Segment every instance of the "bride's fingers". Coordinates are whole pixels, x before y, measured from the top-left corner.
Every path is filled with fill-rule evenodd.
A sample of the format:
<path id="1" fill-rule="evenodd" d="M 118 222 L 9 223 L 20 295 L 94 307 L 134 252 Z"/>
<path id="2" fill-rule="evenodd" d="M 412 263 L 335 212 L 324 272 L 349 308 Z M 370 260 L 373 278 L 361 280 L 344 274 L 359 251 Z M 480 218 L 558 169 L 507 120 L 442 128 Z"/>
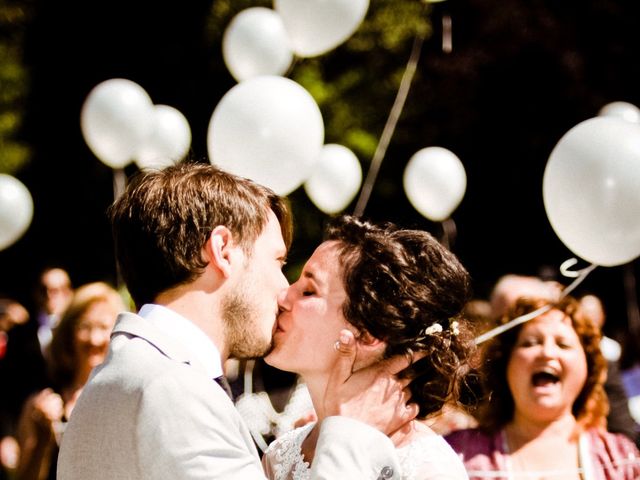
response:
<path id="1" fill-rule="evenodd" d="M 354 336 L 352 332 L 344 328 L 340 333 L 340 338 L 335 342 L 334 347 L 338 353 L 338 358 L 331 372 L 329 380 L 329 389 L 342 384 L 351 376 L 356 355 L 356 344 Z"/>
<path id="2" fill-rule="evenodd" d="M 397 374 L 411 365 L 416 362 L 420 360 L 426 356 L 426 352 L 421 351 L 413 353 L 411 356 L 401 355 L 397 355 L 387 359 L 382 362 L 382 366 L 385 370 L 391 374 Z"/>

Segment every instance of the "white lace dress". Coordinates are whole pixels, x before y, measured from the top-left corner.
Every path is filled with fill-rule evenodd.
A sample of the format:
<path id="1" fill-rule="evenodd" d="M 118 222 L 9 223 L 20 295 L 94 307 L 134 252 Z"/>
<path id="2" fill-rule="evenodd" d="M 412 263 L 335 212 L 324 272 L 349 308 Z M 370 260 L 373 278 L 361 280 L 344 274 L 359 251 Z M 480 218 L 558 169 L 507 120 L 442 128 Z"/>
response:
<path id="1" fill-rule="evenodd" d="M 397 449 L 397 453 L 402 470 L 399 478 L 403 480 L 468 480 L 464 466 L 458 456 L 440 435 L 423 435 L 408 445 Z M 310 476 L 310 468 L 308 463 L 304 461 L 301 451 L 301 445 L 315 424 L 310 424 L 288 432 L 272 442 L 263 457 L 263 463 L 267 477 L 272 480 L 308 480 Z"/>

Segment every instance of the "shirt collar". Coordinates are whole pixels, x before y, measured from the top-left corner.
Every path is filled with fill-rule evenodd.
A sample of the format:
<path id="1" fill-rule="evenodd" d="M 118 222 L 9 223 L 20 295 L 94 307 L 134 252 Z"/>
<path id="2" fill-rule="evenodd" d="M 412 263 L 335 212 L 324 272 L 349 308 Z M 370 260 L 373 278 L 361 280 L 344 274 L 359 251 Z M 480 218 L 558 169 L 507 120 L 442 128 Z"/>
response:
<path id="1" fill-rule="evenodd" d="M 144 304 L 138 314 L 151 323 L 159 330 L 172 338 L 193 354 L 196 360 L 201 363 L 207 374 L 211 378 L 220 377 L 223 373 L 220 354 L 216 346 L 206 334 L 197 326 L 191 321 L 174 311 L 166 307 L 155 304 Z"/>

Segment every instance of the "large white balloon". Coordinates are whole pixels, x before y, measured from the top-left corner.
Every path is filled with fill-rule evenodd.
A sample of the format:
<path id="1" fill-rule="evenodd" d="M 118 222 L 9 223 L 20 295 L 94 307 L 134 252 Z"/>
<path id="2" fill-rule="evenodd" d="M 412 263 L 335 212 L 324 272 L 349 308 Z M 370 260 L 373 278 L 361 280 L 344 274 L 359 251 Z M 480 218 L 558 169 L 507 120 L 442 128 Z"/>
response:
<path id="1" fill-rule="evenodd" d="M 313 57 L 324 53 L 338 46 L 350 37 L 357 29 L 365 17 L 369 6 L 369 0 L 274 0 L 274 8 L 281 16 L 290 39 L 293 50 L 296 54 L 302 57 Z"/>
<path id="2" fill-rule="evenodd" d="M 237 81 L 242 81 L 260 75 L 282 75 L 287 71 L 293 60 L 293 54 L 282 19 L 274 10 L 262 7 L 253 7 L 242 11 L 233 18 L 225 31 L 222 42 L 222 50 L 225 63 L 230 72 Z"/>
<path id="3" fill-rule="evenodd" d="M 328 214 L 338 213 L 348 206 L 360 188 L 362 180 L 362 170 L 359 160 L 351 150 L 344 146 L 336 144 L 328 144 L 323 147 L 318 160 L 311 175 L 304 185 L 307 195 L 320 210 Z"/>
<path id="4" fill-rule="evenodd" d="M 613 266 L 627 263 L 640 255 L 640 125 L 607 116 L 590 119 L 580 123 L 571 129 L 562 137 L 553 150 L 546 166 L 543 181 L 543 199 L 547 215 L 552 227 L 562 242 L 576 255 L 594 264 L 605 266 Z"/>
<path id="5" fill-rule="evenodd" d="M 301 185 L 309 176 L 322 148 L 324 137 L 324 126 L 321 113 L 314 99 L 302 86 L 287 78 L 275 76 L 259 76 L 237 84 L 224 95 L 212 114 L 207 137 L 209 157 L 211 162 L 232 173 L 249 178 L 271 188 L 280 195 L 286 195 Z"/>
<path id="6" fill-rule="evenodd" d="M 598 113 L 599 116 L 606 116 L 619 118 L 634 123 L 640 123 L 640 109 L 636 106 L 630 103 L 621 101 L 616 101 L 603 106 Z"/>
<path id="7" fill-rule="evenodd" d="M 191 131 L 188 121 L 180 111 L 170 106 L 164 105 L 154 105 L 153 131 L 143 142 L 136 155 L 135 162 L 139 168 L 162 168 L 176 163 L 185 157 L 191 144 Z"/>
<path id="8" fill-rule="evenodd" d="M 0 174 L 0 250 L 7 248 L 18 240 L 26 231 L 31 223 L 33 212 L 33 201 L 30 192 L 24 184 L 14 177 L 6 174 Z"/>
<path id="9" fill-rule="evenodd" d="M 466 173 L 464 167 L 458 157 L 450 151 L 441 147 L 428 147 L 420 150 L 413 155 L 405 168 L 403 179 L 405 192 L 412 205 L 424 216 L 433 221 L 442 221 L 448 218 L 461 202 L 466 190 Z"/>
<path id="10" fill-rule="evenodd" d="M 136 83 L 126 79 L 117 78 L 104 81 L 93 88 L 84 102 L 81 113 L 81 129 L 86 142 L 94 154 L 104 163 L 113 168 L 122 168 L 133 161 L 136 153 L 142 143 L 153 130 L 153 103 L 144 89 Z"/>

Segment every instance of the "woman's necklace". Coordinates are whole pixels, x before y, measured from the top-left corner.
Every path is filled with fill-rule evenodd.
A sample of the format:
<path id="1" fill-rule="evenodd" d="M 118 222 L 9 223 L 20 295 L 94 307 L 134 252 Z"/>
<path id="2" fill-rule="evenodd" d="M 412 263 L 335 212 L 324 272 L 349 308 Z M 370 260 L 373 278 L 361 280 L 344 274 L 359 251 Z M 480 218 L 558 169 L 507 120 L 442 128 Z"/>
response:
<path id="1" fill-rule="evenodd" d="M 503 432 L 504 447 L 507 454 L 507 468 L 509 472 L 509 480 L 567 480 L 571 479 L 580 480 L 585 480 L 581 465 L 579 452 L 578 448 L 570 448 L 574 452 L 565 458 L 575 458 L 576 466 L 567 465 L 568 462 L 562 462 L 566 465 L 558 465 L 558 468 L 548 468 L 542 469 L 538 468 L 534 461 L 530 461 L 528 457 L 531 451 L 531 446 L 528 450 L 522 451 L 523 447 L 527 444 L 527 441 L 518 442 L 515 436 L 510 434 L 505 428 Z"/>

